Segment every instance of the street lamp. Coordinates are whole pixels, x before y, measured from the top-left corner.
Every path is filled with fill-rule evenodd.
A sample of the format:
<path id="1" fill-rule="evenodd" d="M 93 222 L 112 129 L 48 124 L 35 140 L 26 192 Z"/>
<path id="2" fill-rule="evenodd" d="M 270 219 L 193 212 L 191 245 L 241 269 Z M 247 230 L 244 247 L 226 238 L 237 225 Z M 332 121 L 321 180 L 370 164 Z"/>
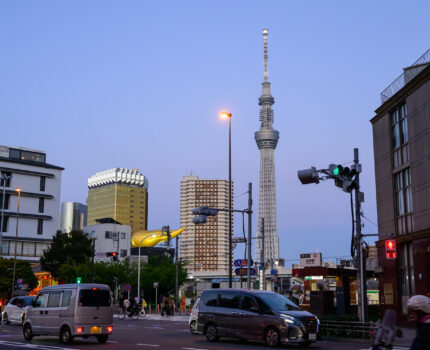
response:
<path id="1" fill-rule="evenodd" d="M 0 257 L 2 253 L 2 244 L 3 226 L 4 222 L 5 202 L 5 197 L 6 181 L 10 179 L 12 177 L 4 173 L 3 172 L 0 178 L 0 182 L 3 182 L 3 186 L 2 205 L 2 211 L 0 223 Z"/>
<path id="2" fill-rule="evenodd" d="M 18 233 L 19 215 L 19 208 L 20 200 L 21 188 L 16 188 L 16 190 L 18 194 L 17 213 L 16 228 L 15 247 L 14 254 L 13 275 L 11 297 L 11 299 L 14 295 L 15 282 L 16 272 L 16 266 L 17 246 Z"/>
<path id="3" fill-rule="evenodd" d="M 149 236 L 143 237 L 139 245 L 138 250 L 139 248 L 138 255 L 138 293 L 137 293 L 139 300 L 140 298 L 140 273 L 141 259 L 141 255 L 140 250 L 141 252 L 141 246 L 144 240 L 148 238 L 153 238 L 158 236 L 155 234 Z"/>
<path id="4" fill-rule="evenodd" d="M 229 288 L 232 288 L 232 210 L 232 201 L 231 166 L 231 120 L 232 114 L 224 111 L 220 113 L 220 117 L 224 119 L 228 119 L 229 125 L 229 263 L 228 261 L 229 269 Z"/>

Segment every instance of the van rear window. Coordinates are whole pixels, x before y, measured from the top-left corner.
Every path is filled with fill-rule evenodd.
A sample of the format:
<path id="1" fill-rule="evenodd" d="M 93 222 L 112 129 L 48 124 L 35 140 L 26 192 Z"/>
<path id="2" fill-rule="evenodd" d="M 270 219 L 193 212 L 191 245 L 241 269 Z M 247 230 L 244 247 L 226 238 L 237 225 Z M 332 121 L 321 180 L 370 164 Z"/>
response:
<path id="1" fill-rule="evenodd" d="M 89 289 L 85 289 L 80 291 L 79 300 L 79 306 L 88 307 L 107 307 L 111 306 L 111 298 L 109 290 Z"/>

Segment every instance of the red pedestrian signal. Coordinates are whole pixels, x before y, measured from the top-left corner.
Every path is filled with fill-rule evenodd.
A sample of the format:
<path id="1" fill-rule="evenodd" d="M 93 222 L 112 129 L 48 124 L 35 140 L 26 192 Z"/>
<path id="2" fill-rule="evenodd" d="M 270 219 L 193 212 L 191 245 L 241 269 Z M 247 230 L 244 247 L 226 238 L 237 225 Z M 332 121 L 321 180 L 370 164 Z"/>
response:
<path id="1" fill-rule="evenodd" d="M 385 241 L 386 255 L 386 259 L 396 259 L 397 257 L 396 247 L 396 243 L 395 240 L 387 240 Z"/>
<path id="2" fill-rule="evenodd" d="M 106 255 L 108 257 L 112 257 L 113 262 L 114 261 L 117 261 L 118 259 L 118 253 L 116 252 L 107 252 Z"/>

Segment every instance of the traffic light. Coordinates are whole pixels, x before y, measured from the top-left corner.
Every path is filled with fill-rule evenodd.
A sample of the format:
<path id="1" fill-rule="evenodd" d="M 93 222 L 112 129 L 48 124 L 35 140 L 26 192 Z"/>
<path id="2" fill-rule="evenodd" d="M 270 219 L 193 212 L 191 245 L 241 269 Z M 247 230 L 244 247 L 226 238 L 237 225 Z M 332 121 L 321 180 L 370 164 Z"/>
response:
<path id="1" fill-rule="evenodd" d="M 343 165 L 330 164 L 329 166 L 328 173 L 329 177 L 335 179 L 335 186 L 342 188 L 346 192 L 350 192 L 357 187 L 356 176 L 359 171 L 356 170 L 355 165 L 351 168 L 341 166 Z"/>
<path id="2" fill-rule="evenodd" d="M 397 255 L 396 248 L 396 241 L 394 240 L 387 240 L 385 241 L 386 255 L 386 259 L 396 259 Z"/>
<path id="3" fill-rule="evenodd" d="M 76 279 L 76 283 L 79 284 L 82 282 L 82 278 L 78 276 Z"/>
<path id="4" fill-rule="evenodd" d="M 201 206 L 198 207 L 193 209 L 192 208 L 192 213 L 197 216 L 193 218 L 193 223 L 196 224 L 203 224 L 207 222 L 207 216 L 216 216 L 218 212 L 218 209 Z"/>
<path id="5" fill-rule="evenodd" d="M 318 184 L 319 182 L 319 177 L 318 172 L 315 167 L 311 167 L 310 169 L 300 170 L 298 172 L 298 177 L 302 184 L 307 184 L 314 183 Z"/>

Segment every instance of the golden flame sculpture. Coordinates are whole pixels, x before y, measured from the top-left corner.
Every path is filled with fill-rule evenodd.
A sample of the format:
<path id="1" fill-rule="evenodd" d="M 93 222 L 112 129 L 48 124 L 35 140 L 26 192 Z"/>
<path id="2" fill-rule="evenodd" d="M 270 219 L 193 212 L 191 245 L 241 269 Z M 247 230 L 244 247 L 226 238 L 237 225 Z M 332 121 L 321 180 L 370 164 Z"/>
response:
<path id="1" fill-rule="evenodd" d="M 133 247 L 139 247 L 139 245 L 142 247 L 153 247 L 159 243 L 167 241 L 167 232 L 162 232 L 161 228 L 157 230 L 146 231 L 142 230 L 138 231 L 133 234 L 131 239 Z M 179 229 L 170 231 L 170 238 L 174 238 L 180 235 L 187 227 L 184 227 Z"/>

